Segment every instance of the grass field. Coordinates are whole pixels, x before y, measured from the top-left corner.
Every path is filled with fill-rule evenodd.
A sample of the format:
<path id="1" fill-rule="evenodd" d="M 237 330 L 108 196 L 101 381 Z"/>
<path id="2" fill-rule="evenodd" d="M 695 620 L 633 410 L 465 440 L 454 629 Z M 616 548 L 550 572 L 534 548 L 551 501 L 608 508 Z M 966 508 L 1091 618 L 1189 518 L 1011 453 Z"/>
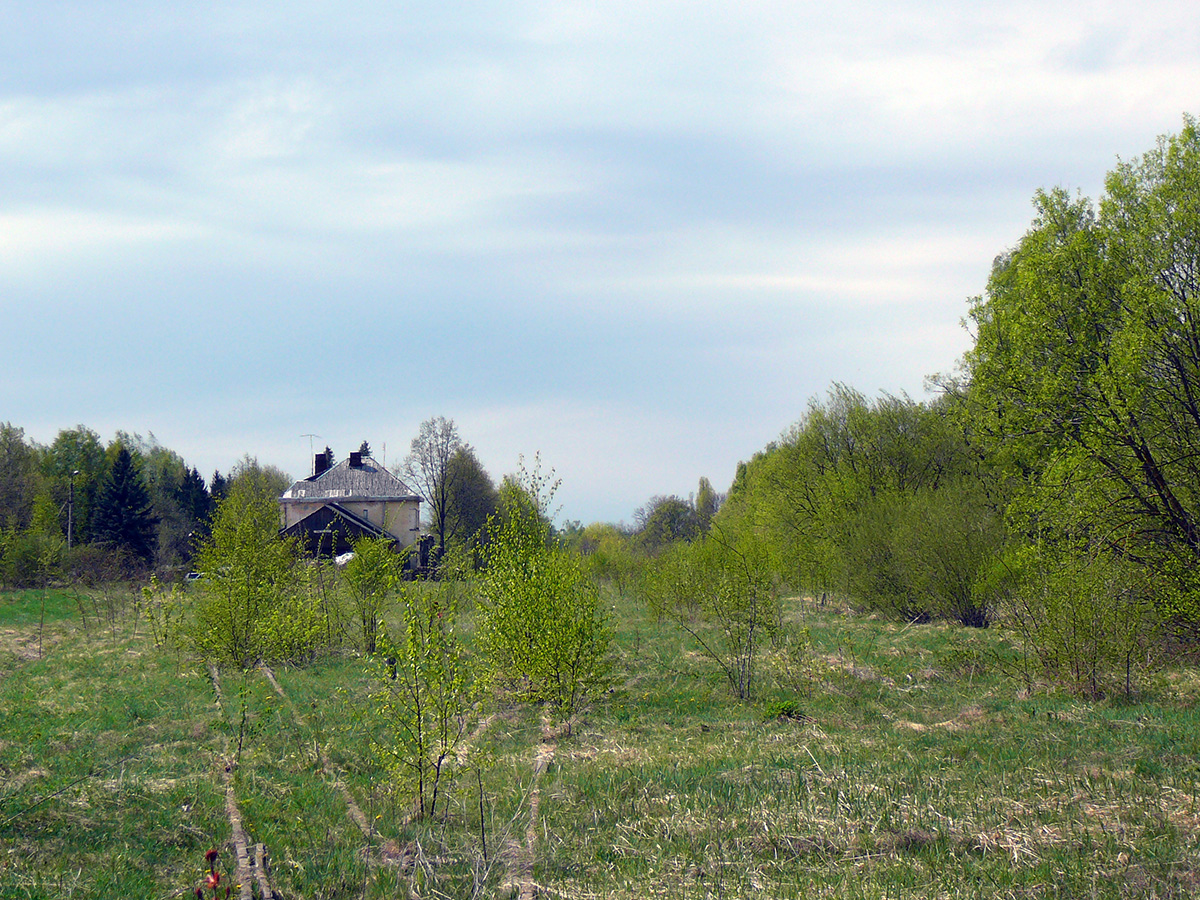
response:
<path id="1" fill-rule="evenodd" d="M 548 735 L 538 709 L 500 707 L 474 736 L 470 767 L 456 782 L 446 816 L 414 823 L 409 802 L 391 792 L 372 743 L 367 667 L 353 656 L 329 657 L 309 667 L 264 673 L 211 672 L 179 650 L 156 650 L 128 595 L 30 591 L 0 596 L 0 898 L 187 897 L 206 873 L 205 851 L 215 846 L 226 874 L 233 862 L 230 804 L 237 806 L 248 838 L 269 854 L 271 886 L 283 897 L 815 897 L 1191 897 L 1200 893 L 1200 673 L 1180 668 L 1161 674 L 1138 703 L 1084 702 L 1029 678 L 1018 650 L 1002 632 L 939 625 L 901 626 L 795 598 L 785 606 L 793 637 L 762 657 L 758 703 L 737 703 L 713 668 L 678 632 L 627 601 L 616 612 L 617 687 L 565 733 Z"/>

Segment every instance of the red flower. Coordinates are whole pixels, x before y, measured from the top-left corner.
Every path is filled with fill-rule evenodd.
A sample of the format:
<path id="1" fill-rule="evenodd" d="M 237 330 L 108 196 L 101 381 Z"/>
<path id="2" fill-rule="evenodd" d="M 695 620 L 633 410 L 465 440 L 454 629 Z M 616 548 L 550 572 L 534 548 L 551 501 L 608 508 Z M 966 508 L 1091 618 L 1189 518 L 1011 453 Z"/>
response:
<path id="1" fill-rule="evenodd" d="M 205 857 L 210 866 L 210 870 L 211 870 L 218 855 L 218 850 L 214 848 L 206 852 Z"/>
<path id="2" fill-rule="evenodd" d="M 220 874 L 214 870 L 205 878 L 205 885 L 207 888 L 215 890 L 220 880 Z"/>

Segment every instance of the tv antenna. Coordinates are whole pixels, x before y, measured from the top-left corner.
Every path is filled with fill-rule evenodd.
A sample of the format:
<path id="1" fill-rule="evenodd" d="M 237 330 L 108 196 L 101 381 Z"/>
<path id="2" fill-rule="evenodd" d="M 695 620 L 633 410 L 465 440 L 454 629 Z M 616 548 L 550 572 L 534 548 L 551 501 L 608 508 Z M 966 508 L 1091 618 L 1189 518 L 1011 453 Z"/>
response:
<path id="1" fill-rule="evenodd" d="M 315 474 L 315 458 L 313 452 L 313 439 L 322 437 L 319 434 L 308 433 L 300 435 L 302 437 L 308 437 L 310 441 L 310 452 L 309 456 L 310 464 L 313 468 L 312 469 L 313 474 Z"/>

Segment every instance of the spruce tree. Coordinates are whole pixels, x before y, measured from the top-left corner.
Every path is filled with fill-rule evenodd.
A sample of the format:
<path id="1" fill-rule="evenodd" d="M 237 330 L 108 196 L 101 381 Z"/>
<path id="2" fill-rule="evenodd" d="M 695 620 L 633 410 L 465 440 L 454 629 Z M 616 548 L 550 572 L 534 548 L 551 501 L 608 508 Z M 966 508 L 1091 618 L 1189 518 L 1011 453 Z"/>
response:
<path id="1" fill-rule="evenodd" d="M 150 561 L 155 552 L 157 518 L 153 515 L 150 497 L 141 475 L 129 451 L 123 445 L 97 495 L 93 523 L 93 534 L 96 541 L 128 549 L 141 560 Z"/>
<path id="2" fill-rule="evenodd" d="M 177 492 L 177 500 L 185 515 L 196 523 L 207 525 L 212 513 L 213 501 L 202 477 L 196 468 L 192 467 L 185 474 L 182 482 Z"/>
<path id="3" fill-rule="evenodd" d="M 215 508 L 216 502 L 225 497 L 228 491 L 228 479 L 223 476 L 219 470 L 214 470 L 209 489 L 212 500 Z"/>

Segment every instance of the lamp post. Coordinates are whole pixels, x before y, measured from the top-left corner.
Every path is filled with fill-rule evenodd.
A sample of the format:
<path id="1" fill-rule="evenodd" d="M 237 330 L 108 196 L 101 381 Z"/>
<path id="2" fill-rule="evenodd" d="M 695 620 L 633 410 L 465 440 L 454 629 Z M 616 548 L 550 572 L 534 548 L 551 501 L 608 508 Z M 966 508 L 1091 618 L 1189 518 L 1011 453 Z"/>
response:
<path id="1" fill-rule="evenodd" d="M 78 470 L 74 470 L 71 474 L 70 479 L 68 505 L 67 549 L 71 549 L 73 540 L 73 512 L 74 500 L 75 478 L 80 474 Z"/>

